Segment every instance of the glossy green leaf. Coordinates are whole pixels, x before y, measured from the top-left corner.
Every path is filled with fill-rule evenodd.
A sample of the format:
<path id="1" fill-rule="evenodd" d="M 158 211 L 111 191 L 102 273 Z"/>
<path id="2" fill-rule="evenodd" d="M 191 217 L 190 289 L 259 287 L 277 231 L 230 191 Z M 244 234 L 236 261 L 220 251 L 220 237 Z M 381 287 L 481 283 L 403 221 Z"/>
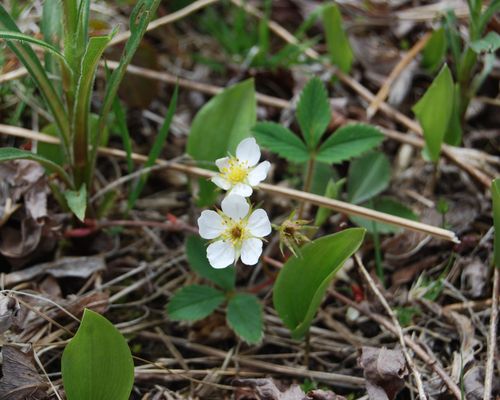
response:
<path id="1" fill-rule="evenodd" d="M 331 111 L 327 92 L 325 86 L 319 78 L 314 77 L 308 81 L 302 92 L 297 106 L 296 115 L 304 139 L 309 149 L 314 150 L 317 146 L 321 138 L 325 132 L 331 120 Z"/>
<path id="2" fill-rule="evenodd" d="M 384 135 L 376 127 L 365 124 L 350 124 L 337 129 L 334 134 L 329 137 L 321 146 L 316 157 L 318 161 L 329 163 L 338 163 L 358 156 L 379 145 L 384 139 Z"/>
<path id="3" fill-rule="evenodd" d="M 447 42 L 445 29 L 442 27 L 434 32 L 422 52 L 422 59 L 421 63 L 423 67 L 431 71 L 435 71 L 445 60 L 446 53 L 447 49 Z"/>
<path id="4" fill-rule="evenodd" d="M 344 73 L 349 73 L 354 59 L 354 56 L 346 33 L 344 30 L 342 22 L 342 16 L 338 7 L 335 3 L 327 5 L 323 10 L 323 23 L 325 32 L 327 47 L 332 64 L 338 66 Z"/>
<path id="5" fill-rule="evenodd" d="M 80 221 L 84 221 L 86 211 L 87 203 L 87 192 L 85 184 L 82 184 L 78 191 L 65 191 L 64 194 L 67 204 L 70 209 Z"/>
<path id="6" fill-rule="evenodd" d="M 454 85 L 450 70 L 447 65 L 444 65 L 440 72 L 423 96 L 413 108 L 415 114 L 422 127 L 427 149 L 430 157 L 433 162 L 438 161 L 444 137 L 448 128 L 453 109 Z"/>
<path id="7" fill-rule="evenodd" d="M 167 306 L 168 317 L 172 320 L 178 320 L 195 321 L 206 317 L 212 313 L 216 308 L 224 302 L 225 298 L 224 293 L 212 287 L 201 285 L 191 285 L 183 288 L 176 292 Z"/>
<path id="8" fill-rule="evenodd" d="M 495 234 L 494 239 L 494 265 L 496 268 L 500 268 L 500 179 L 498 178 L 493 180 L 491 189 L 492 195 L 492 205 L 494 225 Z"/>
<path id="9" fill-rule="evenodd" d="M 104 317 L 92 311 L 86 309 L 80 326 L 76 334 L 66 347 L 62 357 L 62 375 L 64 387 L 68 400 L 128 400 L 131 392 L 134 380 L 134 366 L 132 356 L 126 340 L 116 328 Z"/>
<path id="10" fill-rule="evenodd" d="M 364 238 L 365 230 L 360 228 L 352 228 L 332 235 L 324 236 L 301 247 L 301 257 L 292 257 L 285 264 L 279 274 L 273 290 L 273 300 L 275 308 L 283 322 L 290 330 L 294 338 L 299 339 L 303 337 L 308 330 L 316 312 L 320 305 L 327 289 L 338 270 L 342 267 L 344 263 L 360 246 Z"/>
<path id="11" fill-rule="evenodd" d="M 415 221 L 419 220 L 418 219 L 417 215 L 409 208 L 394 199 L 387 197 L 380 197 L 373 200 L 373 204 L 369 203 L 362 205 L 365 207 L 370 208 L 385 213 Z M 382 223 L 375 222 L 358 216 L 349 216 L 350 220 L 357 225 L 367 229 L 368 232 L 373 233 L 376 231 L 381 234 L 385 234 L 398 233 L 402 231 L 400 227 Z"/>
<path id="12" fill-rule="evenodd" d="M 227 321 L 232 330 L 241 338 L 248 343 L 253 344 L 257 344 L 262 340 L 263 334 L 263 324 L 262 307 L 256 296 L 244 293 L 238 293 L 230 298 L 227 309 Z"/>
<path id="13" fill-rule="evenodd" d="M 355 204 L 359 204 L 372 198 L 385 190 L 389 185 L 391 173 L 391 169 L 389 161 L 383 153 L 377 152 L 372 152 L 352 161 L 349 168 L 347 188 L 349 202 Z"/>
<path id="14" fill-rule="evenodd" d="M 186 253 L 189 265 L 197 274 L 211 281 L 225 290 L 230 290 L 234 289 L 235 285 L 236 271 L 234 265 L 223 269 L 216 269 L 211 266 L 207 258 L 206 250 L 206 241 L 197 236 L 189 236 L 186 241 Z"/>
<path id="15" fill-rule="evenodd" d="M 33 153 L 15 148 L 4 147 L 6 148 L 0 148 L 0 162 L 19 159 L 25 159 L 35 161 L 39 163 L 43 166 L 49 171 L 57 173 L 69 187 L 74 187 L 71 179 L 63 168 L 49 159 Z"/>
<path id="16" fill-rule="evenodd" d="M 262 122 L 257 124 L 252 128 L 252 132 L 259 145 L 267 149 L 292 162 L 299 163 L 306 162 L 309 158 L 309 154 L 304 142 L 302 142 L 300 138 L 288 129 L 279 124 L 272 122 Z"/>
<path id="17" fill-rule="evenodd" d="M 194 160 L 206 163 L 214 163 L 216 159 L 226 156 L 229 151 L 234 154 L 238 144 L 244 139 L 250 136 L 251 128 L 256 124 L 256 101 L 254 83 L 251 79 L 229 87 L 206 103 L 193 120 L 187 144 L 187 152 Z M 205 179 L 199 179 L 200 188 L 199 201 L 200 206 L 209 205 L 213 203 L 217 194 L 215 185 Z"/>
<path id="18" fill-rule="evenodd" d="M 495 53 L 500 47 L 500 36 L 498 33 L 491 31 L 485 36 L 481 39 L 475 41 L 470 44 L 471 48 L 477 53 L 487 52 L 490 53 Z"/>

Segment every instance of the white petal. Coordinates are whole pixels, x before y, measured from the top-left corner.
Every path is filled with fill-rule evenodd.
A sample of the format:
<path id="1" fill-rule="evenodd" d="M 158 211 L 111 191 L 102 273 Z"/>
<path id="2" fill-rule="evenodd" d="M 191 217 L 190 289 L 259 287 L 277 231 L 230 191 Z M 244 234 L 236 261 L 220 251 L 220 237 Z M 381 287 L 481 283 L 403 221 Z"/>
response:
<path id="1" fill-rule="evenodd" d="M 248 203 L 245 198 L 239 195 L 231 194 L 225 197 L 221 203 L 221 207 L 223 212 L 227 215 L 234 220 L 239 220 L 247 216 L 250 207 Z"/>
<path id="2" fill-rule="evenodd" d="M 229 194 L 234 194 L 239 195 L 244 197 L 248 197 L 252 195 L 253 192 L 252 187 L 246 184 L 239 183 L 234 186 L 231 190 Z"/>
<path id="3" fill-rule="evenodd" d="M 255 238 L 251 238 L 243 241 L 241 252 L 241 260 L 244 264 L 249 265 L 256 265 L 262 252 L 262 248 L 263 244 L 261 240 Z"/>
<path id="4" fill-rule="evenodd" d="M 248 175 L 248 182 L 251 186 L 255 186 L 265 179 L 269 170 L 271 165 L 269 161 L 263 161 L 250 171 Z"/>
<path id="5" fill-rule="evenodd" d="M 267 214 L 265 210 L 261 209 L 256 209 L 251 215 L 248 220 L 247 228 L 253 236 L 258 237 L 262 237 L 266 236 L 270 234 L 272 230 L 270 222 Z"/>
<path id="6" fill-rule="evenodd" d="M 223 168 L 228 168 L 229 166 L 229 157 L 222 157 L 224 158 L 220 158 L 215 161 L 216 166 L 218 167 L 221 172 Z"/>
<path id="7" fill-rule="evenodd" d="M 230 182 L 225 179 L 219 175 L 217 175 L 213 177 L 212 176 L 211 180 L 215 185 L 223 189 L 224 190 L 228 190 L 232 187 L 231 186 Z"/>
<path id="8" fill-rule="evenodd" d="M 220 240 L 215 242 L 211 244 L 207 247 L 207 257 L 211 266 L 214 268 L 219 269 L 225 268 L 230 265 L 234 263 L 235 259 L 235 251 L 230 242 Z"/>
<path id="9" fill-rule="evenodd" d="M 210 210 L 204 210 L 198 220 L 199 233 L 202 238 L 207 239 L 214 239 L 218 237 L 222 234 L 225 229 L 221 216 L 214 211 Z"/>
<path id="10" fill-rule="evenodd" d="M 244 162 L 246 161 L 249 167 L 255 166 L 258 162 L 261 156 L 260 149 L 256 142 L 255 138 L 248 138 L 241 141 L 236 150 L 236 156 L 239 160 Z"/>

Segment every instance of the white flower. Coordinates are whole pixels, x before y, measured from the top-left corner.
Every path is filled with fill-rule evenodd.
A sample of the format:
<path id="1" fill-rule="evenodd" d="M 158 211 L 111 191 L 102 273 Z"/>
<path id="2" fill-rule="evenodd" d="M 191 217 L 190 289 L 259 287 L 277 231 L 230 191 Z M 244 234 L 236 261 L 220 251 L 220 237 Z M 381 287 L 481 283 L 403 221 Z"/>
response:
<path id="1" fill-rule="evenodd" d="M 261 155 L 259 147 L 254 138 L 248 138 L 240 142 L 236 150 L 236 157 L 225 157 L 216 160 L 216 164 L 221 173 L 212 178 L 212 182 L 224 190 L 229 191 L 229 194 L 237 194 L 248 198 L 253 192 L 252 188 L 265 179 L 270 168 L 270 162 L 264 161 L 257 165 Z"/>
<path id="2" fill-rule="evenodd" d="M 218 269 L 224 268 L 236 262 L 241 257 L 241 261 L 247 265 L 256 265 L 261 254 L 263 243 L 261 239 L 271 233 L 271 225 L 266 212 L 262 209 L 258 209 L 249 214 L 250 206 L 244 197 L 232 194 L 227 196 L 221 203 L 222 211 L 218 212 L 207 210 L 203 211 L 198 219 L 199 233 L 202 238 L 213 240 L 207 249 L 207 256 L 211 266 Z"/>

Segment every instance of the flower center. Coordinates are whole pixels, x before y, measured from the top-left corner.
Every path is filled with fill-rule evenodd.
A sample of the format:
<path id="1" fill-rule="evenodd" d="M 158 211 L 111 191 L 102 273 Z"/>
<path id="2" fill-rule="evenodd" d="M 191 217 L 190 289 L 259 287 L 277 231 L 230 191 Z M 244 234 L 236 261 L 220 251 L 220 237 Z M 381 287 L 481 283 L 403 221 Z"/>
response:
<path id="1" fill-rule="evenodd" d="M 230 241 L 234 248 L 238 248 L 241 246 L 244 239 L 247 238 L 248 234 L 245 228 L 246 228 L 242 221 L 234 222 L 235 221 L 230 221 L 227 228 L 223 235 L 224 239 Z"/>
<path id="2" fill-rule="evenodd" d="M 245 163 L 241 163 L 238 159 L 234 158 L 229 159 L 229 166 L 221 171 L 225 174 L 225 177 L 230 183 L 234 185 L 234 184 L 243 183 L 246 179 L 248 175 L 248 168 Z"/>

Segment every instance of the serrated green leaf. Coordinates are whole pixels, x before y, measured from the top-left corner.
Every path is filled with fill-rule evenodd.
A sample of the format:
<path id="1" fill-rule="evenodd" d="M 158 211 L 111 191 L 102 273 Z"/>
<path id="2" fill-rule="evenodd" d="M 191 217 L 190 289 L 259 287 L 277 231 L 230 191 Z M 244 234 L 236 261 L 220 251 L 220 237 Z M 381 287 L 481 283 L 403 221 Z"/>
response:
<path id="1" fill-rule="evenodd" d="M 355 204 L 359 204 L 372 198 L 385 190 L 389 185 L 391 170 L 389 161 L 383 153 L 377 152 L 372 152 L 354 160 L 349 167 L 347 188 L 349 202 Z"/>
<path id="2" fill-rule="evenodd" d="M 365 207 L 378 211 L 414 221 L 418 220 L 417 215 L 410 209 L 394 199 L 387 197 L 380 197 L 373 200 L 373 205 L 369 203 L 362 205 Z M 403 228 L 387 224 L 375 222 L 358 216 L 349 216 L 350 220 L 357 225 L 363 227 L 370 233 L 374 233 L 375 229 L 379 234 L 388 234 L 401 232 Z"/>
<path id="3" fill-rule="evenodd" d="M 384 135 L 376 127 L 365 124 L 350 124 L 337 129 L 335 133 L 328 138 L 321 146 L 316 157 L 318 161 L 329 163 L 338 163 L 358 156 L 379 145 L 384 139 Z"/>
<path id="4" fill-rule="evenodd" d="M 492 195 L 492 206 L 494 225 L 495 234 L 494 239 L 494 265 L 496 268 L 500 268 L 500 179 L 498 178 L 493 180 L 491 189 Z"/>
<path id="5" fill-rule="evenodd" d="M 178 320 L 195 321 L 206 317 L 212 313 L 216 308 L 224 302 L 225 298 L 224 293 L 212 287 L 201 285 L 191 285 L 183 288 L 174 294 L 167 307 L 168 317 L 172 320 Z"/>
<path id="6" fill-rule="evenodd" d="M 475 41 L 470 44 L 470 47 L 478 54 L 482 52 L 495 53 L 500 47 L 500 36 L 498 33 L 491 31 L 485 36 L 481 39 Z"/>
<path id="7" fill-rule="evenodd" d="M 426 92 L 413 108 L 415 114 L 422 127 L 426 144 L 431 159 L 434 163 L 438 161 L 443 140 L 449 125 L 453 109 L 454 84 L 448 65 L 444 65 L 440 72 Z"/>
<path id="8" fill-rule="evenodd" d="M 288 129 L 276 123 L 270 122 L 261 122 L 263 123 L 258 123 L 252 128 L 252 132 L 259 145 L 267 149 L 292 162 L 299 163 L 305 162 L 310 158 L 307 148 L 300 138 Z"/>
<path id="9" fill-rule="evenodd" d="M 207 258 L 206 249 L 206 242 L 198 236 L 189 236 L 186 241 L 186 253 L 189 264 L 192 270 L 193 270 L 202 277 L 211 281 L 225 290 L 232 290 L 235 286 L 236 271 L 234 265 L 223 269 L 216 269 L 211 266 Z"/>
<path id="10" fill-rule="evenodd" d="M 314 77 L 308 81 L 301 94 L 297 107 L 296 116 L 301 129 L 302 134 L 309 149 L 314 150 L 325 132 L 331 120 L 331 111 L 327 92 L 325 87 L 319 78 Z"/>
<path id="11" fill-rule="evenodd" d="M 353 52 L 350 45 L 349 40 L 344 30 L 342 23 L 342 16 L 339 9 L 335 3 L 327 5 L 323 10 L 323 22 L 328 50 L 332 64 L 338 66 L 344 73 L 349 73 L 354 59 Z"/>
<path id="12" fill-rule="evenodd" d="M 50 171 L 58 174 L 69 187 L 74 187 L 71 179 L 63 168 L 57 164 L 50 160 L 42 156 L 26 151 L 15 148 L 5 147 L 7 148 L 0 148 L 0 162 L 19 159 L 25 159 L 35 161 L 39 163 L 43 166 Z"/>
<path id="13" fill-rule="evenodd" d="M 263 334 L 263 328 L 262 307 L 256 296 L 250 294 L 240 293 L 236 293 L 229 301 L 227 309 L 227 321 L 232 330 L 241 338 L 245 341 L 251 344 L 257 344 L 262 340 Z"/>
<path id="14" fill-rule="evenodd" d="M 85 184 L 83 184 L 78 191 L 65 191 L 64 194 L 67 204 L 70 209 L 80 221 L 84 221 L 86 211 L 87 203 L 87 192 Z"/>
<path id="15" fill-rule="evenodd" d="M 131 353 L 126 341 L 119 331 L 104 317 L 92 311 L 86 309 L 77 333 L 65 348 L 62 358 L 62 375 L 64 387 L 68 400 L 128 400 L 131 392 L 134 380 L 134 366 Z"/>
<path id="16" fill-rule="evenodd" d="M 439 29 L 434 31 L 430 39 L 426 45 L 422 52 L 422 59 L 421 63 L 423 67 L 430 71 L 434 71 L 445 61 L 445 57 L 447 49 L 447 42 L 445 29 L 443 27 Z"/>
<path id="17" fill-rule="evenodd" d="M 293 337 L 300 340 L 308 330 L 313 319 L 327 289 L 338 270 L 342 267 L 344 263 L 360 246 L 364 238 L 365 230 L 360 228 L 352 228 L 332 235 L 324 236 L 301 247 L 301 257 L 293 257 L 288 260 L 280 271 L 273 290 L 273 298 L 274 306 L 283 322 L 291 331 Z"/>
<path id="18" fill-rule="evenodd" d="M 206 103 L 193 120 L 187 144 L 187 153 L 197 161 L 214 163 L 216 159 L 226 156 L 228 152 L 234 153 L 238 144 L 244 139 L 250 136 L 251 128 L 256 124 L 256 99 L 253 79 L 250 79 L 229 87 Z M 217 193 L 215 185 L 205 179 L 200 179 L 199 206 L 211 205 L 215 200 Z"/>

